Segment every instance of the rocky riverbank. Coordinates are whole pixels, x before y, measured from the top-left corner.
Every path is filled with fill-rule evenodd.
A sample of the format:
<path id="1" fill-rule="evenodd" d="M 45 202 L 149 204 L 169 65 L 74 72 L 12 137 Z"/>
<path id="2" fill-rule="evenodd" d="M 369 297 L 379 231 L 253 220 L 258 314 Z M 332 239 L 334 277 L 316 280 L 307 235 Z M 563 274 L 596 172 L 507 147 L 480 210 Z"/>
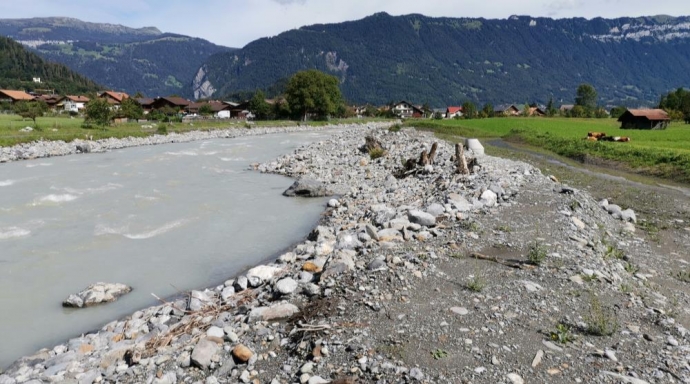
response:
<path id="1" fill-rule="evenodd" d="M 472 175 L 457 175 L 452 145 L 439 141 L 434 164 L 396 179 L 405 161 L 431 148 L 436 139 L 431 135 L 408 130 L 358 129 L 346 131 L 268 163 L 253 165 L 257 170 L 319 181 L 339 196 L 330 201 L 319 226 L 305 240 L 270 264 L 257 267 L 224 284 L 134 313 L 128 318 L 107 324 L 100 330 L 16 361 L 0 378 L 0 384 L 54 382 L 83 383 L 106 382 L 135 383 L 356 383 L 360 382 L 489 383 L 658 383 L 690 381 L 686 308 L 689 302 L 680 262 L 688 255 L 664 254 L 637 229 L 614 206 L 615 200 L 602 205 L 587 193 L 562 184 L 525 163 L 479 155 Z M 367 133 L 373 133 L 387 151 L 376 160 L 359 150 Z M 674 241 L 690 249 L 690 233 Z"/>

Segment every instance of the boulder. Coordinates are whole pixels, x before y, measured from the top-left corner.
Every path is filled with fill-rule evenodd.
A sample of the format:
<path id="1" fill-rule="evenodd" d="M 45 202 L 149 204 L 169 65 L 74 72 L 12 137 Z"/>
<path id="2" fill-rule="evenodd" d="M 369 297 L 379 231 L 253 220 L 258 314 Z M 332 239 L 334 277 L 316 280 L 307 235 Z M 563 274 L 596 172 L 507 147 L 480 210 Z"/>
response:
<path id="1" fill-rule="evenodd" d="M 295 314 L 299 312 L 299 308 L 292 304 L 288 303 L 281 303 L 283 304 L 278 304 L 268 307 L 259 307 L 253 308 L 249 314 L 249 322 L 264 321 L 270 321 L 288 318 Z"/>
<path id="2" fill-rule="evenodd" d="M 247 277 L 250 281 L 254 278 L 258 278 L 262 282 L 267 282 L 271 280 L 281 269 L 281 268 L 270 266 L 264 265 L 260 265 L 249 270 L 246 274 Z"/>
<path id="3" fill-rule="evenodd" d="M 620 216 L 622 221 L 628 222 L 637 223 L 636 216 L 635 212 L 631 209 L 627 209 L 620 212 Z"/>
<path id="4" fill-rule="evenodd" d="M 80 308 L 116 301 L 119 297 L 132 291 L 131 287 L 124 284 L 114 283 L 106 283 L 100 282 L 91 285 L 82 291 L 76 294 L 72 294 L 61 304 L 65 307 L 69 307 Z"/>
<path id="5" fill-rule="evenodd" d="M 275 285 L 275 291 L 282 295 L 289 295 L 293 293 L 298 287 L 298 283 L 293 278 L 287 277 L 278 281 Z"/>
<path id="6" fill-rule="evenodd" d="M 217 353 L 219 349 L 219 345 L 211 340 L 205 339 L 201 339 L 196 345 L 191 355 L 191 361 L 194 365 L 204 369 L 208 368 L 211 363 L 212 357 Z"/>
<path id="7" fill-rule="evenodd" d="M 436 218 L 432 215 L 428 213 L 418 210 L 410 210 L 408 213 L 408 217 L 410 222 L 418 224 L 429 227 L 436 226 Z"/>
<path id="8" fill-rule="evenodd" d="M 242 344 L 238 344 L 232 351 L 232 354 L 239 362 L 244 363 L 248 362 L 254 354 L 250 349 Z"/>
<path id="9" fill-rule="evenodd" d="M 329 196 L 334 194 L 324 186 L 321 182 L 311 178 L 303 178 L 296 181 L 282 194 L 285 196 L 292 197 L 296 196 L 307 197 L 320 197 Z"/>
<path id="10" fill-rule="evenodd" d="M 480 200 L 483 204 L 489 207 L 492 207 L 496 205 L 498 197 L 496 193 L 491 190 L 487 190 L 482 193 Z"/>
<path id="11" fill-rule="evenodd" d="M 346 249 L 351 250 L 363 247 L 362 244 L 358 239 L 356 233 L 348 231 L 343 231 L 338 233 L 336 243 L 336 249 Z"/>
<path id="12" fill-rule="evenodd" d="M 442 205 L 437 203 L 433 203 L 427 207 L 426 212 L 436 217 L 443 215 L 445 211 L 445 207 Z"/>
<path id="13" fill-rule="evenodd" d="M 485 151 L 483 146 L 478 139 L 472 138 L 468 138 L 465 142 L 465 147 L 475 155 L 482 155 L 486 152 Z"/>

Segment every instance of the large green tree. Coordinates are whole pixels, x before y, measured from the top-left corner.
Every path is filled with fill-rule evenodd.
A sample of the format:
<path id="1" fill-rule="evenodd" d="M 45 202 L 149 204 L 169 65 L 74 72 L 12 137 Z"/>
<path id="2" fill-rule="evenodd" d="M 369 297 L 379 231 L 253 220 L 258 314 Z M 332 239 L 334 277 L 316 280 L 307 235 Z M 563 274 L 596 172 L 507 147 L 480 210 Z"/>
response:
<path id="1" fill-rule="evenodd" d="M 14 104 L 13 109 L 14 112 L 24 118 L 28 118 L 32 120 L 34 124 L 34 127 L 36 127 L 36 119 L 43 116 L 48 110 L 48 107 L 46 103 L 42 101 L 21 101 Z"/>
<path id="2" fill-rule="evenodd" d="M 127 98 L 122 101 L 118 114 L 119 115 L 126 118 L 136 120 L 142 118 L 144 114 L 143 107 L 136 101 L 132 98 Z"/>
<path id="3" fill-rule="evenodd" d="M 465 119 L 473 119 L 477 117 L 477 109 L 475 104 L 469 101 L 466 102 L 462 104 L 463 110 L 463 115 Z"/>
<path id="4" fill-rule="evenodd" d="M 575 105 L 583 107 L 587 113 L 590 113 L 596 109 L 597 105 L 597 99 L 598 95 L 597 92 L 593 86 L 589 84 L 583 83 L 577 88 L 575 101 Z"/>
<path id="5" fill-rule="evenodd" d="M 252 98 L 249 103 L 249 109 L 255 116 L 257 120 L 268 120 L 271 113 L 271 106 L 266 101 L 265 95 L 263 91 L 257 90 L 254 94 Z"/>
<path id="6" fill-rule="evenodd" d="M 324 119 L 336 113 L 338 108 L 342 101 L 342 97 L 339 85 L 339 81 L 336 77 L 329 75 L 317 70 L 309 70 L 299 72 L 292 76 L 289 81 L 286 90 L 286 99 L 293 113 L 297 114 L 306 121 L 309 114 L 315 115 L 317 119 Z"/>
<path id="7" fill-rule="evenodd" d="M 88 125 L 94 124 L 103 127 L 109 125 L 114 115 L 109 104 L 106 99 L 102 98 L 95 98 L 90 101 L 86 104 L 85 113 L 86 117 L 85 120 L 85 124 Z"/>

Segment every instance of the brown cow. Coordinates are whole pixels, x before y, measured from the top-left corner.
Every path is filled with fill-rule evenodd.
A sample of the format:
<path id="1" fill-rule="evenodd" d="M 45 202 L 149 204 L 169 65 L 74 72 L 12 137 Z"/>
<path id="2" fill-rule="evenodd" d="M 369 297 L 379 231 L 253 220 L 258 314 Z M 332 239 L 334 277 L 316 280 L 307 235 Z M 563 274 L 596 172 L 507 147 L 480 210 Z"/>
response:
<path id="1" fill-rule="evenodd" d="M 595 137 L 593 136 L 589 136 L 584 139 L 585 140 L 595 142 L 599 140 Z"/>
<path id="2" fill-rule="evenodd" d="M 615 141 L 620 142 L 629 142 L 631 140 L 630 137 L 617 137 Z"/>
<path id="3" fill-rule="evenodd" d="M 593 137 L 597 139 L 602 139 L 600 138 L 606 137 L 606 133 L 602 132 L 588 132 L 588 137 Z"/>

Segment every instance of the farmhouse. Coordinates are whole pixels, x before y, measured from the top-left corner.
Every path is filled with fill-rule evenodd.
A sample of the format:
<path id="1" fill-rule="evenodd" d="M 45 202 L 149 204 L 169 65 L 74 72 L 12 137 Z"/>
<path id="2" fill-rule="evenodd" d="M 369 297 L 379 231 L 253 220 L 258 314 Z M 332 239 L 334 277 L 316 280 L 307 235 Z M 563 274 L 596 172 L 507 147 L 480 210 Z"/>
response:
<path id="1" fill-rule="evenodd" d="M 15 103 L 19 101 L 29 101 L 34 99 L 34 97 L 25 92 L 21 91 L 11 90 L 0 90 L 0 102 L 8 102 Z"/>
<path id="2" fill-rule="evenodd" d="M 462 117 L 463 115 L 463 107 L 461 106 L 448 106 L 445 112 L 445 117 L 451 119 L 449 118 Z"/>
<path id="3" fill-rule="evenodd" d="M 150 98 L 138 98 L 134 100 L 143 108 L 144 114 L 147 114 L 152 111 L 153 107 L 152 107 L 155 100 L 156 99 Z"/>
<path id="4" fill-rule="evenodd" d="M 424 116 L 423 110 L 419 108 L 406 101 L 402 101 L 392 105 L 391 109 L 394 114 L 401 118 L 420 118 Z"/>
<path id="5" fill-rule="evenodd" d="M 494 108 L 494 115 L 498 117 L 505 116 L 519 116 L 520 114 L 520 109 L 515 106 L 516 105 L 510 104 L 506 104 L 508 105 L 499 105 Z"/>
<path id="6" fill-rule="evenodd" d="M 179 111 L 183 110 L 191 104 L 188 100 L 180 97 L 170 96 L 172 97 L 162 97 L 156 98 L 151 107 L 155 110 L 159 110 L 168 107 L 174 109 L 175 111 Z"/>
<path id="7" fill-rule="evenodd" d="M 122 92 L 107 91 L 99 93 L 98 97 L 101 98 L 106 99 L 106 100 L 109 104 L 118 106 L 121 104 L 123 100 L 129 98 L 129 95 Z"/>
<path id="8" fill-rule="evenodd" d="M 56 108 L 62 110 L 66 112 L 80 112 L 85 108 L 85 104 L 89 101 L 89 98 L 82 96 L 75 96 L 69 95 L 60 99 L 56 104 Z"/>
<path id="9" fill-rule="evenodd" d="M 670 118 L 664 110 L 658 109 L 628 109 L 618 120 L 621 124 L 621 129 L 666 129 L 670 122 Z"/>

